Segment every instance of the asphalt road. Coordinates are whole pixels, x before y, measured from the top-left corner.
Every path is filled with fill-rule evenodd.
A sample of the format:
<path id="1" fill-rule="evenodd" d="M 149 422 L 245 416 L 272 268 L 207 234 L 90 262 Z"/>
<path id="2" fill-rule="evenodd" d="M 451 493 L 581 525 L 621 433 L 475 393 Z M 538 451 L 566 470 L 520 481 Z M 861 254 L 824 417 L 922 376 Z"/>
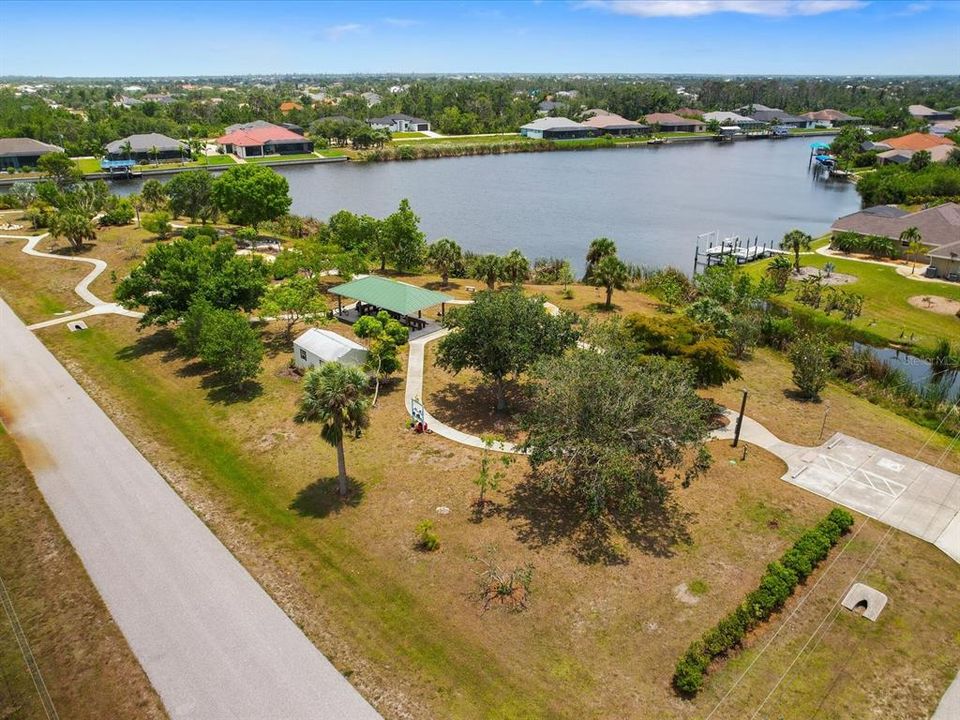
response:
<path id="1" fill-rule="evenodd" d="M 158 693 L 172 720 L 363 719 L 380 717 L 265 592 L 10 309 L 0 299 L 0 416 L 20 447 L 40 489 Z"/>

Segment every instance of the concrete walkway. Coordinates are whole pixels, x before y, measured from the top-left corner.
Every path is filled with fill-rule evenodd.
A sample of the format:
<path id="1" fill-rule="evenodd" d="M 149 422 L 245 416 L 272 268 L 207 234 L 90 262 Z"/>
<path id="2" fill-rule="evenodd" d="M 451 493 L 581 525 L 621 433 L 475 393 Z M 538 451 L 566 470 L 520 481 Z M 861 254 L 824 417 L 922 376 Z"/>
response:
<path id="1" fill-rule="evenodd" d="M 161 698 L 172 720 L 260 720 L 264 718 L 372 719 L 380 717 L 322 655 L 47 350 L 0 299 L 0 408 L 5 426 L 17 442 L 44 498 L 80 557 L 93 582 Z"/>

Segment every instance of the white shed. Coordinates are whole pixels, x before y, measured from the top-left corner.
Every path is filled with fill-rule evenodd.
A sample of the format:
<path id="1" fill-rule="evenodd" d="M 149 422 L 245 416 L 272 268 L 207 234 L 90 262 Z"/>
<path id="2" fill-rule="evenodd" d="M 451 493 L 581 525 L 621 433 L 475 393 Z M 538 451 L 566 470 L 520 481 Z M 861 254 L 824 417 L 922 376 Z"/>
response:
<path id="1" fill-rule="evenodd" d="M 367 351 L 362 345 L 331 331 L 311 327 L 294 340 L 294 360 L 297 367 L 308 368 L 317 366 L 324 362 L 335 361 L 347 365 L 362 366 L 366 360 Z"/>

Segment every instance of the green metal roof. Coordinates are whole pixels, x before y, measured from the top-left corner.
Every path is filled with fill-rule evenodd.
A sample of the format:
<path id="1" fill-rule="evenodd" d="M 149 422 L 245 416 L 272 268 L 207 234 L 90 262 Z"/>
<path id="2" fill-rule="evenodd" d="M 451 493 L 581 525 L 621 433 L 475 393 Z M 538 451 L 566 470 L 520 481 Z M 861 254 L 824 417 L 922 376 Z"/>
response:
<path id="1" fill-rule="evenodd" d="M 423 309 L 449 301 L 454 298 L 442 293 L 378 276 L 371 275 L 330 288 L 331 293 L 356 300 L 405 315 L 411 315 Z"/>

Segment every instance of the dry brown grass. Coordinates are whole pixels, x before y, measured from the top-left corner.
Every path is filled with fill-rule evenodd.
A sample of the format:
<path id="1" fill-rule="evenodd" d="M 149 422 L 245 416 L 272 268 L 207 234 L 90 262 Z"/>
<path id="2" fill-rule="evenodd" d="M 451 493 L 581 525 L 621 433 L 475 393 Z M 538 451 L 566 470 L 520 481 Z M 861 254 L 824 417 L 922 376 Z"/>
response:
<path id="1" fill-rule="evenodd" d="M 51 698 L 61 718 L 131 718 L 166 718 L 158 698 L 66 538 L 53 518 L 11 438 L 0 428 L 0 571 Z M 28 720 L 46 718 L 31 676 L 17 646 L 6 614 L 0 614 L 0 717 Z"/>
<path id="2" fill-rule="evenodd" d="M 292 422 L 300 382 L 287 369 L 289 355 L 285 341 L 273 341 L 258 390 L 240 398 L 219 389 L 203 369 L 171 352 L 169 334 L 152 330 L 137 334 L 132 319 L 95 317 L 84 334 L 51 327 L 39 335 L 308 635 L 387 717 L 522 718 L 609 717 L 702 718 L 800 600 L 750 638 L 747 650 L 717 669 L 704 693 L 695 702 L 680 701 L 668 686 L 674 663 L 687 644 L 733 607 L 799 532 L 827 512 L 830 503 L 779 480 L 784 465 L 761 450 L 752 450 L 747 461 L 723 443 L 714 443 L 715 467 L 691 488 L 674 492 L 668 511 L 639 524 L 631 536 L 602 538 L 571 507 L 537 491 L 522 461 L 512 466 L 481 523 L 472 514 L 480 454 L 432 435 L 415 435 L 406 428 L 402 381 L 385 391 L 364 437 L 346 447 L 353 494 L 344 504 L 334 494 L 335 456 L 313 428 Z M 811 669 L 789 679 L 773 710 L 791 717 L 810 717 L 822 696 L 825 716 L 922 716 L 948 684 L 960 658 L 954 636 L 960 623 L 960 569 L 931 545 L 894 532 L 867 579 L 891 591 L 891 603 L 880 623 L 869 628 L 841 617 L 808 662 Z M 718 715 L 728 718 L 748 717 L 882 538 L 885 529 L 871 521 L 810 598 Z M 491 549 L 505 570 L 530 562 L 535 568 L 529 607 L 524 613 L 482 612 L 475 599 L 479 557 Z M 807 432 L 816 415 L 779 411 L 771 398 L 766 416 L 752 415 L 783 434 Z M 442 549 L 423 554 L 414 548 L 413 527 L 422 519 L 433 519 Z M 694 606 L 677 599 L 676 589 L 697 579 L 709 588 Z M 838 391 L 854 429 L 869 405 Z M 444 387 L 444 376 L 428 371 L 427 393 Z M 849 679 L 884 674 L 893 678 L 868 686 Z M 733 385 L 710 393 L 726 402 L 737 395 Z M 589 305 L 593 288 L 583 288 L 577 304 Z M 630 300 L 640 312 L 652 302 L 639 296 Z M 863 652 L 846 658 L 837 649 L 855 647 Z M 773 372 L 768 394 L 782 378 Z"/>
<path id="3" fill-rule="evenodd" d="M 836 432 L 843 432 L 911 457 L 918 455 L 919 459 L 954 472 L 960 472 L 960 452 L 948 450 L 949 438 L 936 434 L 862 398 L 856 396 L 833 384 L 827 386 L 819 403 L 798 399 L 793 394 L 792 366 L 783 356 L 770 350 L 759 349 L 751 360 L 740 362 L 743 379 L 702 392 L 730 408 L 739 409 L 742 388 L 749 389 L 747 415 L 763 424 L 785 441 L 803 445 L 818 445 Z"/>

